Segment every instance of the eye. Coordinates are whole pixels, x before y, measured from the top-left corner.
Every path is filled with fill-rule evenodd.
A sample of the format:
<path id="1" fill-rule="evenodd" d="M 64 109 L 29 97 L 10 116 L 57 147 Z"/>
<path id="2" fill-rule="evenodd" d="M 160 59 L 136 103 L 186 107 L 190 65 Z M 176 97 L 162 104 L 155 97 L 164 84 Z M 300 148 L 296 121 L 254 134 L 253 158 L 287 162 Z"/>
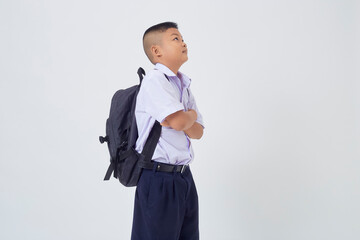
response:
<path id="1" fill-rule="evenodd" d="M 177 39 L 179 40 L 178 37 L 175 37 L 174 40 Z M 182 39 L 182 42 L 184 42 L 184 39 Z"/>

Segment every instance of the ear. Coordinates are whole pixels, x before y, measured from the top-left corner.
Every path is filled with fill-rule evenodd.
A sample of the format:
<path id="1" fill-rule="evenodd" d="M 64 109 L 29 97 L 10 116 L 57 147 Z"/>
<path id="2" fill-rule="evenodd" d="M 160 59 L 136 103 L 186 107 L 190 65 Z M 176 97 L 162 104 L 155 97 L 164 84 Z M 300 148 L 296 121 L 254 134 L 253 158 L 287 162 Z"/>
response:
<path id="1" fill-rule="evenodd" d="M 154 57 L 161 57 L 162 55 L 160 47 L 157 45 L 152 45 L 151 47 L 151 51 Z"/>

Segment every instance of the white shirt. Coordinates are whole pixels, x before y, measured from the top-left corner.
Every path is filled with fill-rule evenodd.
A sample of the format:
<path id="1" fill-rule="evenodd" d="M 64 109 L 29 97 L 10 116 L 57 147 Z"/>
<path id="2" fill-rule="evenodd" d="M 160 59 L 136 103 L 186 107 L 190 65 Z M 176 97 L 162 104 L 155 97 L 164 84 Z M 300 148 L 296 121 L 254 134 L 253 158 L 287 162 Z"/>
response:
<path id="1" fill-rule="evenodd" d="M 186 111 L 193 108 L 197 113 L 197 121 L 204 128 L 202 116 L 197 107 L 195 99 L 190 90 L 191 79 L 179 71 L 176 76 L 168 67 L 160 63 L 156 63 L 155 68 L 147 73 L 144 77 L 136 101 L 135 114 L 138 131 L 138 137 L 135 148 L 137 152 L 141 153 L 147 138 L 156 120 L 160 123 L 169 115 L 180 110 Z M 184 131 L 178 131 L 170 127 L 161 126 L 162 128 L 161 134 L 153 155 L 152 160 L 160 162 L 178 165 L 188 164 L 193 161 L 194 155 L 191 140 Z M 165 74 L 168 76 L 169 80 L 163 75 Z"/>

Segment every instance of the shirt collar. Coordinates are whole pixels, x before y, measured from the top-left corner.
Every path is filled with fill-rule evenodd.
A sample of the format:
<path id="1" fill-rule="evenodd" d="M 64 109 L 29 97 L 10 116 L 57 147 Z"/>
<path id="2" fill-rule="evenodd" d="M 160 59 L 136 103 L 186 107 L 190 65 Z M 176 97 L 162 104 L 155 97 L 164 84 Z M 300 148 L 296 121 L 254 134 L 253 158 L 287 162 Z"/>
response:
<path id="1" fill-rule="evenodd" d="M 184 87 L 189 88 L 191 83 L 191 79 L 187 76 L 181 72 L 179 70 L 177 75 L 173 72 L 166 66 L 165 65 L 160 63 L 156 63 L 155 65 L 155 69 L 159 70 L 165 74 L 169 77 L 175 77 L 180 78 L 180 80 L 182 83 Z"/>

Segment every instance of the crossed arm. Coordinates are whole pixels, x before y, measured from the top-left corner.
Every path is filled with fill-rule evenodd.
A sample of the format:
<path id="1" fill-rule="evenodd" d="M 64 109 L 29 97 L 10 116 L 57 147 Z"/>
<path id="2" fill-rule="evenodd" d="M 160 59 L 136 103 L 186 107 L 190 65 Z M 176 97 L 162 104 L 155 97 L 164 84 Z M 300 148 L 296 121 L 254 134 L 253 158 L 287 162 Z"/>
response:
<path id="1" fill-rule="evenodd" d="M 169 115 L 165 119 L 161 124 L 163 126 L 170 127 L 178 131 L 183 131 L 191 138 L 195 139 L 199 139 L 202 137 L 203 133 L 203 128 L 197 121 L 196 123 L 197 116 L 197 112 L 193 109 L 189 109 L 191 110 L 185 111 L 181 110 Z"/>

